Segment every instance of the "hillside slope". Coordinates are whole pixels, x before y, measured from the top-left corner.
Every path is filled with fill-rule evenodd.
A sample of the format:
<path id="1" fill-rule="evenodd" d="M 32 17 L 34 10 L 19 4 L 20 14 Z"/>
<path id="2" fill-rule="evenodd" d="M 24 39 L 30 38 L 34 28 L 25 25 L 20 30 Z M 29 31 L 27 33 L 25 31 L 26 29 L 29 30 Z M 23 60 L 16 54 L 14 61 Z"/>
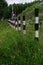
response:
<path id="1" fill-rule="evenodd" d="M 34 38 L 34 28 L 30 29 L 32 28 L 29 29 L 27 34 L 25 35 L 21 32 L 19 32 L 11 28 L 7 23 L 8 22 L 0 22 L 0 65 L 6 65 L 4 64 L 9 65 L 43 65 L 43 29 L 40 33 L 40 36 L 39 41 L 36 41 Z"/>
<path id="2" fill-rule="evenodd" d="M 27 21 L 28 20 L 31 19 L 29 20 L 34 20 L 34 12 L 35 8 L 39 8 L 39 17 L 40 21 L 43 21 L 43 2 L 38 2 L 34 4 L 27 8 L 20 14 L 17 16 L 21 16 L 25 15 Z"/>
<path id="3" fill-rule="evenodd" d="M 22 14 L 21 14 L 17 16 L 26 15 L 26 22 L 28 22 L 27 30 L 27 34 L 25 35 L 23 34 L 23 30 L 19 31 L 17 31 L 9 26 L 7 22 L 3 21 L 4 22 L 0 22 L 0 65 L 43 65 L 43 24 L 40 24 L 39 31 L 39 41 L 35 40 L 35 36 L 34 33 L 35 35 L 34 26 L 34 21 L 35 23 L 34 18 L 34 8 L 37 7 L 38 7 L 40 11 L 39 15 L 40 19 L 40 21 L 43 21 L 43 2 L 39 3 L 34 4 L 30 7 L 25 10 Z"/>

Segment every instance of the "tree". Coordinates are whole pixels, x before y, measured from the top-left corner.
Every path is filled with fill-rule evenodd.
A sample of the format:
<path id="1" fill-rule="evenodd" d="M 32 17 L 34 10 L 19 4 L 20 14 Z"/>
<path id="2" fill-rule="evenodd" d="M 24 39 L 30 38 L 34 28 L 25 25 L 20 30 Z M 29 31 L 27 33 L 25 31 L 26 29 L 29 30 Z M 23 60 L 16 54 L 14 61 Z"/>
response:
<path id="1" fill-rule="evenodd" d="M 7 4 L 5 0 L 0 0 L 0 20 L 3 16 L 4 18 L 5 9 L 6 11 Z"/>

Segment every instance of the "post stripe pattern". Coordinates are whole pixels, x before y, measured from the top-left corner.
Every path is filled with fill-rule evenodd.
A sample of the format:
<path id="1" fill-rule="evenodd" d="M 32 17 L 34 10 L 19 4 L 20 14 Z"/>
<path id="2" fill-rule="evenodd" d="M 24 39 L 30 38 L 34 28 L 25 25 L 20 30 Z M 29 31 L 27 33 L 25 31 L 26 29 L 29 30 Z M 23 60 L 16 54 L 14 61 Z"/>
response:
<path id="1" fill-rule="evenodd" d="M 18 30 L 21 30 L 21 21 L 19 20 L 21 20 L 19 16 L 18 19 Z"/>
<path id="2" fill-rule="evenodd" d="M 11 25 L 15 26 L 15 21 L 9 20 L 8 19 L 8 23 L 13 24 Z"/>
<path id="3" fill-rule="evenodd" d="M 38 31 L 39 27 L 39 19 L 38 15 L 39 13 L 39 9 L 37 8 L 35 8 L 35 39 L 37 39 L 38 41 L 39 35 L 39 29 Z"/>
<path id="4" fill-rule="evenodd" d="M 26 34 L 26 25 L 25 16 L 23 16 L 23 33 Z"/>
<path id="5" fill-rule="evenodd" d="M 18 27 L 17 18 L 15 21 L 15 27 L 17 31 Z"/>

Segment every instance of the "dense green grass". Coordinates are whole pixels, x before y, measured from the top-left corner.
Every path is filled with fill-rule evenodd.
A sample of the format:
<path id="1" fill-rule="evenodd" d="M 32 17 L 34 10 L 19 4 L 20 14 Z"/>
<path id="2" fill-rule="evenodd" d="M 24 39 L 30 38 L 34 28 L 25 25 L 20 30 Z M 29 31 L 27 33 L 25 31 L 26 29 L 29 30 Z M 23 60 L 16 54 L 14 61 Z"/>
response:
<path id="1" fill-rule="evenodd" d="M 20 16 L 23 15 L 27 14 L 26 15 L 27 29 L 27 33 L 25 36 L 22 31 L 24 30 L 20 31 L 17 31 L 9 26 L 7 23 L 8 22 L 2 21 L 4 22 L 0 22 L 0 65 L 43 65 L 43 26 L 42 28 L 43 24 L 38 23 L 40 24 L 39 31 L 39 41 L 35 40 L 35 36 L 33 35 L 35 35 L 34 28 L 34 23 L 35 25 L 34 18 L 34 14 L 33 16 L 34 12 L 34 9 L 36 6 L 40 8 L 40 14 L 39 12 L 40 22 L 42 22 L 43 20 L 43 14 L 42 16 L 43 10 L 42 12 L 43 8 L 42 9 L 43 2 L 39 3 L 33 4 L 33 6 L 30 6 L 32 7 L 26 9 L 21 15 L 20 13 Z M 30 14 L 30 18 L 29 15 L 28 14 Z"/>
<path id="2" fill-rule="evenodd" d="M 7 47 L 12 43 L 13 39 L 13 33 L 14 35 L 13 31 L 14 31 L 11 27 L 10 28 L 6 22 L 0 22 L 0 46 L 1 48 L 6 47 Z"/>
<path id="3" fill-rule="evenodd" d="M 43 28 L 40 32 L 40 36 L 39 41 L 36 41 L 34 38 L 34 25 L 30 23 L 29 25 L 32 27 L 28 28 L 27 33 L 25 36 L 22 32 L 16 31 L 16 30 L 11 28 L 6 22 L 0 22 L 0 65 L 43 65 L 43 35 L 42 37 L 43 33 Z M 39 30 L 40 30 L 40 29 L 39 28 Z"/>

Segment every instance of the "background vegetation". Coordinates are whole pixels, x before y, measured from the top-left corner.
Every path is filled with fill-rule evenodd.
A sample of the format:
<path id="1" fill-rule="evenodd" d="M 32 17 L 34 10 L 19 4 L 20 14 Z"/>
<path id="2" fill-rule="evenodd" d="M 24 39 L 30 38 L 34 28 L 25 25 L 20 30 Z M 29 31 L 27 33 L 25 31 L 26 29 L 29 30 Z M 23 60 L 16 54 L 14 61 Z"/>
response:
<path id="1" fill-rule="evenodd" d="M 25 35 L 23 34 L 23 30 L 19 31 L 17 31 L 9 26 L 9 24 L 5 21 L 0 21 L 0 65 L 43 65 L 43 2 L 36 2 L 34 3 L 30 6 L 28 7 L 24 10 L 23 11 L 22 13 L 17 16 L 17 17 L 20 16 L 21 18 L 22 15 L 26 15 L 27 31 L 27 34 Z M 34 11 L 35 7 L 38 7 L 39 9 L 39 19 L 40 17 L 39 22 L 40 22 L 39 25 L 40 25 L 39 30 L 39 41 L 35 40 L 34 33 L 35 35 L 34 26 L 35 22 L 34 17 Z"/>

